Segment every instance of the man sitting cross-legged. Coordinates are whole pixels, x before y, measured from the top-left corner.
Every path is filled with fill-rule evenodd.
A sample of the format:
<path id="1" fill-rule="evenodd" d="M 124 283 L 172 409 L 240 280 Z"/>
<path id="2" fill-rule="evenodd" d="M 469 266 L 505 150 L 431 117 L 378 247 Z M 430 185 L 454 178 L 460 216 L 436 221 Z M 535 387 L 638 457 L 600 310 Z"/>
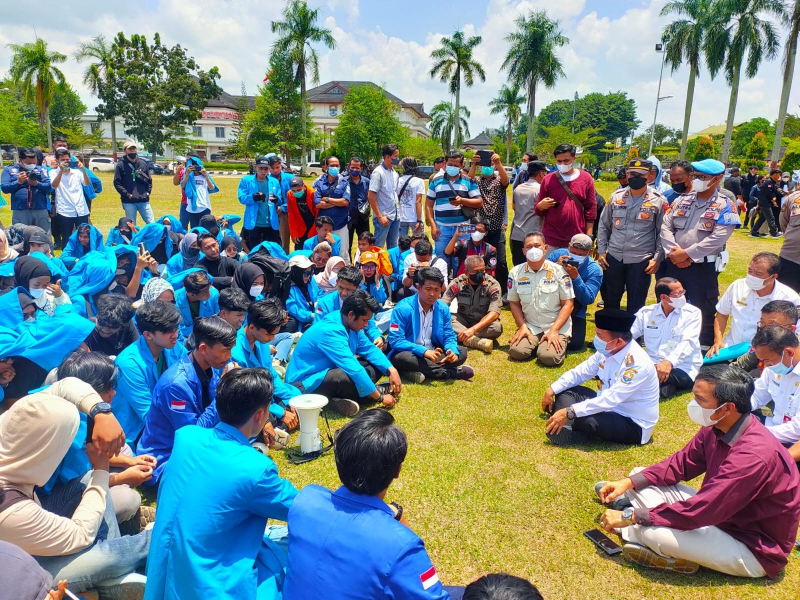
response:
<path id="1" fill-rule="evenodd" d="M 343 301 L 353 292 L 358 289 L 363 280 L 363 275 L 358 267 L 341 267 L 338 274 L 335 293 L 329 293 L 319 298 L 316 307 L 316 319 L 320 319 L 332 312 L 339 312 Z M 376 347 L 383 349 L 385 343 L 381 333 L 376 324 L 373 315 L 368 324 L 363 330 L 368 339 L 374 343 Z"/>

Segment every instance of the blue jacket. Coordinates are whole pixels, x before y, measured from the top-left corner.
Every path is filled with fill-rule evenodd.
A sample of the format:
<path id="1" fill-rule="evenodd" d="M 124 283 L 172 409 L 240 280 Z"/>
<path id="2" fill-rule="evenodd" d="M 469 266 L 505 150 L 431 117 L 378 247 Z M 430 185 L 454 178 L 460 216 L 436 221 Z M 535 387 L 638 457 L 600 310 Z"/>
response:
<path id="1" fill-rule="evenodd" d="M 288 365 L 285 378 L 288 383 L 301 382 L 306 393 L 313 392 L 324 379 L 330 369 L 341 368 L 353 382 L 360 397 L 367 397 L 377 389 L 365 369 L 358 361 L 356 354 L 362 357 L 386 375 L 392 366 L 384 354 L 367 337 L 363 331 L 356 332 L 346 328 L 342 322 L 341 312 L 333 312 L 324 317 L 307 330 L 296 344 L 292 357 Z"/>
<path id="2" fill-rule="evenodd" d="M 168 259 L 166 266 L 166 276 L 168 280 L 180 274 L 185 270 L 187 270 L 184 263 L 184 259 L 180 251 Z M 199 261 L 200 256 L 198 256 Z"/>
<path id="3" fill-rule="evenodd" d="M 391 277 L 392 281 L 392 289 L 396 291 L 403 287 L 402 283 L 403 275 L 403 267 L 405 258 L 410 254 L 411 249 L 401 252 L 399 245 L 387 250 L 393 270 Z"/>
<path id="4" fill-rule="evenodd" d="M 192 210 L 197 210 L 197 189 L 194 174 L 194 172 L 184 168 L 184 175 L 183 179 L 186 183 L 184 190 L 187 200 L 187 205 L 191 206 Z M 210 175 L 207 175 L 209 180 L 214 187 L 214 189 L 208 189 L 209 194 L 213 194 L 219 192 L 219 188 Z M 203 168 L 202 160 L 201 162 L 197 157 L 192 157 L 192 162 L 197 163 Z M 190 173 L 193 175 L 190 177 Z"/>
<path id="5" fill-rule="evenodd" d="M 369 285 L 363 282 L 360 285 L 361 289 L 365 291 L 370 295 L 382 306 L 388 298 L 385 286 L 383 284 L 383 280 L 379 278 L 377 283 L 370 283 Z"/>
<path id="6" fill-rule="evenodd" d="M 316 307 L 316 320 L 318 321 L 332 312 L 340 313 L 341 309 L 341 299 L 338 292 L 334 291 L 323 296 L 318 299 Z M 382 335 L 377 326 L 373 315 L 364 331 L 367 339 L 373 342 Z"/>
<path id="7" fill-rule="evenodd" d="M 5 193 L 10 195 L 10 202 L 12 210 L 27 210 L 28 189 L 31 189 L 34 210 L 48 209 L 50 205 L 49 196 L 52 192 L 51 181 L 46 171 L 39 165 L 33 169 L 40 175 L 40 181 L 37 186 L 31 187 L 28 182 L 19 185 L 18 180 L 21 166 L 17 163 L 4 168 L 0 177 L 0 189 Z"/>
<path id="8" fill-rule="evenodd" d="M 369 178 L 362 175 L 360 180 L 357 184 L 348 176 L 348 183 L 347 192 L 345 196 L 349 201 L 349 211 L 350 221 L 356 220 L 359 215 L 359 208 L 368 203 L 368 194 L 370 182 Z"/>
<path id="9" fill-rule="evenodd" d="M 72 268 L 77 260 L 86 255 L 84 247 L 78 242 L 78 230 L 76 229 L 69 237 L 64 249 L 61 254 L 60 258 L 68 268 Z M 94 225 L 89 225 L 90 229 L 89 242 L 89 251 L 96 251 L 103 252 L 105 248 L 103 235 Z"/>
<path id="10" fill-rule="evenodd" d="M 191 600 L 212 596 L 216 600 L 280 600 L 285 575 L 286 553 L 265 534 L 267 518 L 285 521 L 297 491 L 291 483 L 280 477 L 273 459 L 253 450 L 245 436 L 237 429 L 223 422 L 211 429 L 188 425 L 177 432 L 172 455 L 161 481 L 157 499 L 159 518 L 153 530 L 148 559 L 145 600 Z"/>
<path id="11" fill-rule="evenodd" d="M 316 206 L 322 201 L 323 197 L 335 199 L 349 199 L 349 180 L 340 174 L 333 182 L 329 182 L 328 177 L 321 178 L 314 182 L 313 186 L 315 190 L 314 199 L 314 205 Z M 338 230 L 346 226 L 349 220 L 349 205 L 324 209 L 318 209 L 318 216 L 329 216 L 333 221 L 333 229 Z"/>
<path id="12" fill-rule="evenodd" d="M 384 598 L 411 600 L 446 600 L 450 597 L 439 581 L 422 539 L 413 530 L 397 521 L 391 508 L 377 497 L 355 494 L 343 486 L 334 492 L 313 484 L 306 486 L 297 496 L 289 511 L 289 565 L 283 596 L 284 600 L 317 600 L 321 598 L 373 599 Z M 151 548 L 158 542 L 153 538 Z M 147 564 L 152 561 L 152 551 Z"/>
<path id="13" fill-rule="evenodd" d="M 175 288 L 174 294 L 175 296 L 175 303 L 181 314 L 183 320 L 179 326 L 179 333 L 181 341 L 188 339 L 193 330 L 193 320 L 189 303 L 185 287 Z M 203 318 L 209 317 L 219 313 L 219 291 L 211 285 L 210 290 L 210 295 L 208 299 L 200 302 L 198 317 Z"/>
<path id="14" fill-rule="evenodd" d="M 252 350 L 246 336 L 247 324 L 238 329 L 236 344 L 231 352 L 231 359 L 237 363 L 241 368 L 256 368 L 261 367 L 267 369 L 272 376 L 274 389 L 273 396 L 273 402 L 270 406 L 270 412 L 280 420 L 284 415 L 285 407 L 291 398 L 300 395 L 300 390 L 295 386 L 286 384 L 273 367 L 270 345 L 255 342 L 255 346 Z"/>
<path id="15" fill-rule="evenodd" d="M 321 243 L 316 235 L 305 240 L 303 246 L 303 250 L 313 252 L 314 248 L 320 243 Z M 335 234 L 332 234 L 334 241 L 332 248 L 332 256 L 341 256 L 341 237 Z"/>
<path id="16" fill-rule="evenodd" d="M 39 251 L 29 253 L 29 256 L 37 258 L 46 264 L 52 276 L 56 278 L 64 278 L 70 271 L 59 257 L 49 257 Z M 13 276 L 13 268 L 11 274 L 10 276 Z"/>
<path id="17" fill-rule="evenodd" d="M 586 313 L 586 307 L 594 303 L 602 283 L 603 274 L 602 269 L 597 262 L 590 257 L 588 257 L 578 268 L 579 277 L 572 281 L 573 288 L 575 295 L 575 308 L 578 309 L 573 311 L 574 316 L 585 319 Z M 569 254 L 568 249 L 557 249 L 552 252 L 547 260 L 557 263 L 561 257 Z"/>
<path id="18" fill-rule="evenodd" d="M 172 240 L 163 224 L 157 222 L 153 222 L 145 225 L 134 235 L 131 241 L 131 245 L 136 246 L 140 243 L 144 243 L 147 251 L 152 253 L 159 243 L 164 239 L 166 255 L 169 259 L 173 253 L 173 245 Z"/>
<path id="19" fill-rule="evenodd" d="M 110 246 L 128 244 L 130 243 L 124 239 L 120 233 L 118 226 L 115 226 L 110 229 L 108 234 L 106 237 L 106 245 Z M 131 234 L 129 239 L 133 239 L 133 234 Z"/>
<path id="20" fill-rule="evenodd" d="M 391 348 L 389 358 L 402 351 L 410 351 L 416 356 L 422 357 L 427 349 L 423 346 L 415 343 L 419 333 L 420 326 L 418 302 L 418 297 L 414 295 L 400 301 L 394 306 L 388 336 L 388 342 Z M 437 300 L 433 307 L 432 332 L 431 340 L 434 347 L 439 347 L 445 350 L 451 350 L 454 354 L 459 355 L 457 337 L 451 325 L 451 317 L 448 306 L 442 300 Z"/>
<path id="21" fill-rule="evenodd" d="M 171 231 L 175 233 L 184 235 L 187 233 L 186 230 L 178 218 L 171 214 L 166 214 L 155 221 L 158 223 L 163 225 L 165 219 L 169 219 L 170 223 Z"/>
<path id="22" fill-rule="evenodd" d="M 208 384 L 211 401 L 208 407 L 203 408 L 203 390 L 191 354 L 186 354 L 182 359 L 175 363 L 164 372 L 153 391 L 151 408 L 146 414 L 144 429 L 136 448 L 136 454 L 149 454 L 157 458 L 158 462 L 148 485 L 157 485 L 172 452 L 176 431 L 187 425 L 196 425 L 208 428 L 214 427 L 219 421 L 216 408 L 215 393 L 220 378 L 214 371 Z"/>
<path id="23" fill-rule="evenodd" d="M 298 322 L 303 324 L 312 322 L 314 318 L 313 308 L 309 308 L 308 303 L 305 297 L 297 286 L 292 285 L 286 302 L 286 308 L 289 315 L 295 318 Z M 319 295 L 319 291 L 313 275 L 308 282 L 308 290 L 310 298 L 312 304 L 315 303 Z"/>
<path id="24" fill-rule="evenodd" d="M 271 256 L 288 261 L 290 257 L 283 249 L 280 245 L 269 241 L 263 241 L 250 250 L 247 256 L 251 257 L 257 253 L 262 248 L 266 250 Z"/>
<path id="25" fill-rule="evenodd" d="M 290 183 L 295 175 L 284 171 L 281 175 L 279 182 L 276 179 L 277 186 L 276 190 L 280 199 L 279 206 L 283 214 L 288 215 L 287 195 L 291 188 Z M 271 175 L 270 178 L 275 179 Z"/>
<path id="26" fill-rule="evenodd" d="M 253 198 L 253 194 L 258 193 L 258 188 L 255 175 L 245 175 L 241 180 L 238 189 L 238 201 L 245 206 L 244 221 L 244 225 L 245 229 L 254 229 L 258 214 L 258 204 Z M 270 201 L 268 197 L 265 201 L 268 206 L 270 227 L 275 230 L 279 230 L 279 221 L 275 203 Z M 267 177 L 270 194 L 280 198 L 280 191 L 278 188 L 278 182 L 275 178 Z"/>
<path id="27" fill-rule="evenodd" d="M 94 317 L 96 313 L 96 308 L 94 304 L 94 295 L 106 290 L 114 278 L 117 267 L 117 260 L 114 248 L 110 247 L 101 252 L 89 252 L 79 261 L 62 281 L 62 286 L 69 295 L 72 302 L 72 311 L 84 317 Z M 87 302 L 89 306 L 89 312 L 87 312 Z"/>
<path id="28" fill-rule="evenodd" d="M 133 446 L 143 431 L 145 418 L 151 406 L 154 390 L 159 379 L 157 365 L 143 335 L 138 340 L 126 348 L 116 357 L 115 362 L 119 370 L 116 389 L 116 395 L 112 406 L 113 412 L 125 433 L 127 443 Z M 172 349 L 162 349 L 167 369 L 186 355 L 188 351 L 178 342 Z"/>

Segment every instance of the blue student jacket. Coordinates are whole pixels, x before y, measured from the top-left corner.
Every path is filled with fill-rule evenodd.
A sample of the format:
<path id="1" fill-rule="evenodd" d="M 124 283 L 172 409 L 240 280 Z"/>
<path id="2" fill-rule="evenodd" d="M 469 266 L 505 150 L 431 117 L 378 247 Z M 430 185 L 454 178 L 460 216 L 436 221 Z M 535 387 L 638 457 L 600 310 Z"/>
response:
<path id="1" fill-rule="evenodd" d="M 265 534 L 267 519 L 286 520 L 297 490 L 291 483 L 280 477 L 272 459 L 253 449 L 248 440 L 238 429 L 221 422 L 211 429 L 190 425 L 176 432 L 173 452 L 163 475 L 157 498 L 159 518 L 153 530 L 148 558 L 145 600 L 185 600 L 212 597 L 216 600 L 280 600 L 285 576 L 286 553 Z"/>
<path id="2" fill-rule="evenodd" d="M 283 595 L 284 600 L 317 600 L 328 597 L 362 599 L 446 600 L 449 596 L 441 584 L 421 538 L 411 529 L 394 519 L 394 512 L 385 502 L 374 496 L 355 494 L 343 486 L 334 491 L 312 484 L 304 487 L 297 496 L 289 511 L 289 565 Z M 157 543 L 154 538 L 151 547 Z"/>
<path id="3" fill-rule="evenodd" d="M 193 330 L 193 320 L 185 287 L 175 288 L 174 294 L 175 296 L 175 304 L 182 316 L 182 321 L 179 326 L 180 343 L 189 338 Z M 200 302 L 198 317 L 203 318 L 213 316 L 219 313 L 219 291 L 211 285 L 210 290 L 210 295 L 208 299 Z"/>
<path id="4" fill-rule="evenodd" d="M 319 320 L 324 317 L 333 312 L 340 313 L 341 309 L 341 299 L 338 292 L 334 290 L 318 299 L 316 307 L 316 319 Z M 373 315 L 364 331 L 368 339 L 373 342 L 382 335 L 375 322 Z"/>
<path id="5" fill-rule="evenodd" d="M 117 258 L 113 247 L 108 247 L 102 252 L 95 251 L 87 253 L 82 259 L 78 261 L 62 281 L 62 287 L 70 296 L 73 312 L 83 317 L 93 317 L 97 314 L 93 296 L 107 289 L 115 275 L 117 267 Z M 87 312 L 87 302 L 91 313 Z"/>
<path id="6" fill-rule="evenodd" d="M 399 245 L 387 250 L 393 270 L 391 277 L 392 283 L 392 289 L 396 291 L 403 287 L 402 283 L 403 275 L 403 267 L 405 258 L 410 254 L 411 250 L 401 251 Z"/>
<path id="7" fill-rule="evenodd" d="M 594 303 L 602 283 L 603 274 L 602 269 L 597 262 L 588 256 L 578 268 L 579 277 L 572 281 L 576 304 L 580 304 L 580 309 L 574 315 L 579 318 L 585 318 L 586 314 L 586 307 Z M 561 257 L 569 254 L 568 249 L 556 249 L 550 255 L 548 260 L 557 263 Z"/>
<path id="8" fill-rule="evenodd" d="M 255 175 L 245 175 L 241 180 L 238 189 L 238 201 L 245 206 L 244 221 L 244 225 L 245 229 L 254 229 L 258 214 L 258 203 L 253 199 L 253 195 L 259 191 Z M 270 227 L 275 230 L 279 230 L 279 221 L 275 203 L 270 201 L 268 197 L 265 201 L 268 206 Z M 279 197 L 281 196 L 277 179 L 268 176 L 267 181 L 270 194 Z"/>
<path id="9" fill-rule="evenodd" d="M 426 348 L 415 343 L 419 333 L 420 326 L 418 302 L 418 297 L 414 295 L 400 301 L 394 306 L 388 336 L 388 342 L 391 348 L 389 358 L 400 352 L 409 351 L 420 357 L 424 355 Z M 432 333 L 431 340 L 434 347 L 440 347 L 445 350 L 451 350 L 454 354 L 459 355 L 457 337 L 452 327 L 449 308 L 442 300 L 437 300 L 433 306 Z"/>
<path id="10" fill-rule="evenodd" d="M 57 280 L 66 276 L 70 271 L 59 257 L 49 257 L 41 252 L 37 251 L 29 253 L 29 256 L 36 258 L 44 262 L 51 274 L 51 276 Z M 13 276 L 13 260 L 12 263 L 12 271 L 10 276 Z"/>
<path id="11" fill-rule="evenodd" d="M 392 366 L 388 359 L 367 337 L 363 331 L 356 332 L 348 329 L 343 324 L 340 312 L 333 312 L 322 318 L 306 331 L 297 343 L 287 368 L 285 380 L 290 383 L 300 382 L 307 393 L 313 392 L 324 379 L 330 369 L 341 368 L 353 382 L 360 397 L 367 397 L 375 391 L 375 385 L 362 365 L 358 362 L 356 355 L 361 356 L 386 375 Z"/>
<path id="12" fill-rule="evenodd" d="M 126 442 L 133 447 L 143 430 L 145 418 L 152 402 L 153 392 L 159 379 L 157 365 L 143 335 L 138 340 L 120 352 L 114 361 L 119 371 L 116 387 L 116 394 L 111 408 L 126 436 Z M 167 369 L 177 362 L 187 354 L 187 350 L 178 342 L 172 349 L 162 349 Z"/>
<path id="13" fill-rule="evenodd" d="M 155 457 L 158 462 L 148 485 L 157 485 L 164 471 L 165 466 L 171 455 L 177 430 L 188 425 L 196 425 L 207 428 L 212 428 L 219 422 L 215 400 L 215 392 L 220 378 L 212 369 L 212 376 L 209 382 L 209 394 L 212 402 L 205 410 L 202 405 L 203 395 L 202 384 L 198 376 L 190 354 L 186 354 L 183 358 L 167 369 L 159 380 L 152 394 L 152 404 L 145 418 L 144 430 L 136 448 L 136 454 L 149 454 Z"/>
<path id="14" fill-rule="evenodd" d="M 153 222 L 145 225 L 135 234 L 131 240 L 131 245 L 136 246 L 140 243 L 144 243 L 147 251 L 152 252 L 156 248 L 163 238 L 165 246 L 166 256 L 171 257 L 173 253 L 173 245 L 172 240 L 168 234 L 164 237 L 166 233 L 167 233 L 166 227 L 162 224 L 157 222 Z"/>
<path id="15" fill-rule="evenodd" d="M 288 261 L 290 257 L 283 249 L 280 245 L 269 241 L 263 241 L 251 249 L 247 256 L 250 258 L 260 251 L 262 248 L 268 252 L 271 256 Z"/>
<path id="16" fill-rule="evenodd" d="M 156 220 L 156 222 L 163 225 L 165 219 L 169 219 L 170 223 L 171 231 L 175 233 L 184 235 L 187 233 L 185 228 L 177 217 L 171 214 L 165 214 L 165 215 Z"/>
<path id="17" fill-rule="evenodd" d="M 312 321 L 314 317 L 314 313 L 309 307 L 305 297 L 297 286 L 292 285 L 286 302 L 286 306 L 287 312 L 299 322 L 304 324 Z M 313 304 L 317 299 L 319 295 L 319 290 L 313 275 L 308 282 L 308 290 L 310 299 Z"/>
<path id="18" fill-rule="evenodd" d="M 76 229 L 69 237 L 60 257 L 64 264 L 71 269 L 77 261 L 88 253 L 78 241 L 78 230 Z M 95 226 L 89 225 L 90 228 L 89 241 L 90 246 L 89 251 L 96 251 L 103 252 L 105 248 L 103 235 Z"/>
<path id="19" fill-rule="evenodd" d="M 309 251 L 313 252 L 314 248 L 320 243 L 321 243 L 316 235 L 309 238 L 304 242 L 303 247 L 303 251 Z M 335 234 L 332 234 L 334 241 L 332 248 L 332 256 L 341 256 L 341 237 Z"/>
<path id="20" fill-rule="evenodd" d="M 378 283 L 371 283 L 369 284 L 362 282 L 359 287 L 370 295 L 382 306 L 386 301 L 388 297 L 385 287 L 382 284 L 382 280 L 378 279 Z"/>
<path id="21" fill-rule="evenodd" d="M 106 245 L 109 246 L 128 244 L 122 236 L 119 231 L 118 226 L 115 226 L 110 229 L 108 234 L 106 237 Z M 133 238 L 133 234 L 130 235 L 131 239 Z"/>

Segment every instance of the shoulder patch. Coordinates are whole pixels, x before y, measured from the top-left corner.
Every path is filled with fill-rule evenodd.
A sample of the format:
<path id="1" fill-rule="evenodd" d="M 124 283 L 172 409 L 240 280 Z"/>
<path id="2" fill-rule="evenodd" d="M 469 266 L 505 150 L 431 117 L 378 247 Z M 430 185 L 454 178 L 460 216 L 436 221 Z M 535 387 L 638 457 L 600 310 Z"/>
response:
<path id="1" fill-rule="evenodd" d="M 627 354 L 625 361 L 626 366 L 630 366 L 634 363 L 634 359 L 631 353 Z"/>
<path id="2" fill-rule="evenodd" d="M 624 371 L 621 376 L 621 381 L 625 384 L 630 384 L 638 371 L 632 368 L 629 368 Z"/>

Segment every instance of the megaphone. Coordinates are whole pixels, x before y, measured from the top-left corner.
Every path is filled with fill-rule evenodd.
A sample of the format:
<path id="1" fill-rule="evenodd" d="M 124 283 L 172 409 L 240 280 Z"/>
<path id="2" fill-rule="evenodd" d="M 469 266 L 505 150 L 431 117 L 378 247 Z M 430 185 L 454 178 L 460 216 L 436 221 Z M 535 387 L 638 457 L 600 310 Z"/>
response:
<path id="1" fill-rule="evenodd" d="M 321 450 L 322 446 L 320 438 L 320 431 L 318 427 L 318 419 L 322 408 L 328 404 L 328 399 L 324 396 L 316 394 L 304 394 L 290 399 L 289 406 L 296 410 L 299 420 L 299 427 L 300 431 L 296 445 L 300 445 L 300 449 L 303 454 Z"/>

